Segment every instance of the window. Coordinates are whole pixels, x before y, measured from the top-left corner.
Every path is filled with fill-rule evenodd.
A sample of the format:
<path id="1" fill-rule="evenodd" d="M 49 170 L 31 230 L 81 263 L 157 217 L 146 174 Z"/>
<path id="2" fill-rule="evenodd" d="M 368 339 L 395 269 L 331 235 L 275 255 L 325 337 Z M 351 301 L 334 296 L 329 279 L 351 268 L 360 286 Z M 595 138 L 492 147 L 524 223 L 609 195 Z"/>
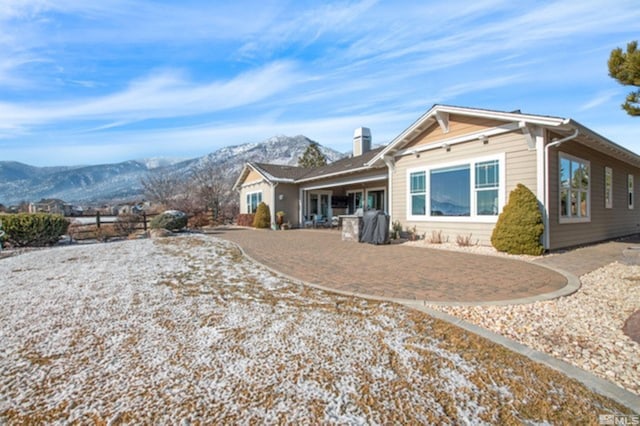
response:
<path id="1" fill-rule="evenodd" d="M 605 208 L 612 209 L 613 195 L 612 168 L 608 167 L 605 167 Z"/>
<path id="2" fill-rule="evenodd" d="M 630 174 L 628 176 L 628 208 L 630 209 L 634 209 L 634 175 Z"/>
<path id="3" fill-rule="evenodd" d="M 501 174 L 504 167 L 505 154 L 492 157 L 472 160 L 462 163 L 445 164 L 421 169 L 408 170 L 408 200 L 407 215 L 410 220 L 463 221 L 495 222 L 504 202 L 504 178 Z"/>
<path id="4" fill-rule="evenodd" d="M 475 170 L 475 185 L 476 215 L 497 215 L 499 211 L 499 161 L 496 160 L 482 162 L 476 163 Z"/>
<path id="5" fill-rule="evenodd" d="M 424 216 L 426 213 L 426 173 L 422 170 L 421 172 L 410 173 L 410 184 L 411 206 L 411 215 Z"/>
<path id="6" fill-rule="evenodd" d="M 430 170 L 430 208 L 431 216 L 470 216 L 470 167 L 468 163 L 465 165 Z"/>
<path id="7" fill-rule="evenodd" d="M 590 213 L 590 204 L 589 197 L 590 187 L 589 162 L 581 159 L 564 154 L 560 154 L 560 218 L 572 220 L 588 220 Z"/>
<path id="8" fill-rule="evenodd" d="M 262 200 L 262 192 L 254 192 L 252 193 L 248 193 L 246 197 L 247 203 L 247 213 L 248 213 L 252 214 L 256 212 L 258 205 Z"/>

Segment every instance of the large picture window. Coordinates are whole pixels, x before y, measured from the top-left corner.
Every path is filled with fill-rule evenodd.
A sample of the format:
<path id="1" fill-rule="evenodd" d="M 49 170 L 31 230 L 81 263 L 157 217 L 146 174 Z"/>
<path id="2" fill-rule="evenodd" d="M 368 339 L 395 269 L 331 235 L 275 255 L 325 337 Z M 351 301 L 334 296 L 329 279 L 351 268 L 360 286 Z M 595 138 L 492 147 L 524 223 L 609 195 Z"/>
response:
<path id="1" fill-rule="evenodd" d="M 590 202 L 589 198 L 590 188 L 590 177 L 589 162 L 581 159 L 564 154 L 560 154 L 560 218 L 572 220 L 588 220 L 590 213 Z"/>
<path id="2" fill-rule="evenodd" d="M 440 166 L 409 170 L 408 179 L 409 204 L 407 213 L 410 220 L 450 220 L 459 221 L 472 220 L 492 222 L 496 219 L 504 200 L 504 177 L 500 175 L 503 168 L 504 154 L 496 157 L 473 160 L 462 163 L 444 164 Z"/>
<path id="3" fill-rule="evenodd" d="M 254 192 L 252 193 L 248 193 L 246 197 L 247 210 L 247 214 L 248 213 L 252 214 L 256 212 L 258 206 L 262 201 L 262 192 Z"/>
<path id="4" fill-rule="evenodd" d="M 467 164 L 464 165 L 431 170 L 430 175 L 430 208 L 431 216 L 470 216 L 470 166 Z"/>

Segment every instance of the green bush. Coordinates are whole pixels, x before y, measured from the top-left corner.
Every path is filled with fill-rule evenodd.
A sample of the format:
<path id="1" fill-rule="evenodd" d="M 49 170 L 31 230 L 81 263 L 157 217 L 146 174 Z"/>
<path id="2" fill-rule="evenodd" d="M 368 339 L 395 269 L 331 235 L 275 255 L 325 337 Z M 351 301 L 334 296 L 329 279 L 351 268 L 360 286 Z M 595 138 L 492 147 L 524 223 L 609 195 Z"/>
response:
<path id="1" fill-rule="evenodd" d="M 13 246 L 18 247 L 24 247 L 29 246 L 38 247 L 49 246 L 57 243 L 62 235 L 66 233 L 69 223 L 62 215 L 57 215 L 45 213 L 27 214 L 29 213 L 22 213 L 18 214 L 1 215 L 2 227 L 6 234 L 4 238 Z"/>
<path id="2" fill-rule="evenodd" d="M 186 214 L 180 211 L 174 210 L 170 210 L 163 213 L 153 218 L 150 222 L 150 227 L 153 229 L 166 229 L 172 231 L 178 231 L 184 229 L 187 225 L 188 219 Z"/>
<path id="3" fill-rule="evenodd" d="M 263 201 L 258 206 L 254 217 L 253 226 L 256 228 L 270 228 L 271 224 L 271 220 L 269 208 Z"/>
<path id="4" fill-rule="evenodd" d="M 535 196 L 525 185 L 519 184 L 510 194 L 508 202 L 499 217 L 491 237 L 491 243 L 497 250 L 511 254 L 519 254 L 540 255 L 544 251 L 540 240 L 544 230 L 543 218 Z"/>

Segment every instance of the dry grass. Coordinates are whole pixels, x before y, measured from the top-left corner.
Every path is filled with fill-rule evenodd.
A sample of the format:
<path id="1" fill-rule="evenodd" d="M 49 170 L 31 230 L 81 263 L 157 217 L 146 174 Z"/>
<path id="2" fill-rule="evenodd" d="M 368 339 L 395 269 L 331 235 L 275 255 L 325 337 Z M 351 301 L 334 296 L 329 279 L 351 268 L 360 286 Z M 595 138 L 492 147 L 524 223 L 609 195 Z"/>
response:
<path id="1" fill-rule="evenodd" d="M 0 422 L 15 424 L 69 422 L 98 424 L 165 423 L 223 424 L 296 423 L 458 424 L 462 423 L 519 424 L 523 422 L 547 422 L 559 424 L 596 424 L 598 413 L 629 413 L 626 409 L 560 374 L 452 325 L 397 305 L 335 295 L 289 282 L 246 261 L 233 245 L 200 237 L 189 237 L 130 243 L 130 256 L 155 250 L 153 260 L 168 263 L 155 274 L 154 284 L 141 284 L 142 274 L 127 279 L 137 283 L 104 288 L 108 296 L 97 287 L 88 293 L 76 291 L 76 298 L 46 294 L 70 305 L 33 309 L 31 329 L 22 341 L 16 358 L 0 359 L 0 391 L 8 401 L 0 404 Z M 68 339 L 54 344 L 46 334 L 53 323 Z M 79 258 L 69 250 L 58 257 L 61 267 Z M 11 319 L 8 310 L 0 312 L 4 324 Z M 70 309 L 76 309 L 73 317 L 63 316 Z M 21 271 L 12 278 L 19 280 Z"/>

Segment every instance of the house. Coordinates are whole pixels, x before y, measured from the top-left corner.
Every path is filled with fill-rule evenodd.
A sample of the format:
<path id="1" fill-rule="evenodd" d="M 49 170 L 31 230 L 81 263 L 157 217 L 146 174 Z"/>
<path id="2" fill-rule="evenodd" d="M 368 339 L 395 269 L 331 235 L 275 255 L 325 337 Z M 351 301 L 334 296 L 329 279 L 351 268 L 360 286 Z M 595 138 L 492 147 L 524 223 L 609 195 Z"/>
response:
<path id="1" fill-rule="evenodd" d="M 609 239 L 640 232 L 640 206 L 636 207 L 636 179 L 640 179 L 640 156 L 568 118 L 442 105 L 435 105 L 384 147 L 370 151 L 370 133 L 365 129 L 358 129 L 354 138 L 354 156 L 324 167 L 305 171 L 295 167 L 247 163 L 235 186 L 240 190 L 242 212 L 249 212 L 257 199 L 297 217 L 295 224 L 301 224 L 313 214 L 331 215 L 349 213 L 358 207 L 382 209 L 389 213 L 392 221 L 399 221 L 403 227 L 415 227 L 419 234 L 441 231 L 453 241 L 457 235 L 471 235 L 482 244 L 490 246 L 490 236 L 510 192 L 521 182 L 538 197 L 545 224 L 542 245 L 551 250 Z"/>
<path id="2" fill-rule="evenodd" d="M 28 209 L 28 213 L 39 213 L 41 212 L 54 214 L 58 214 L 66 216 L 70 216 L 73 210 L 73 206 L 59 199 L 42 199 L 38 202 L 29 204 Z"/>

